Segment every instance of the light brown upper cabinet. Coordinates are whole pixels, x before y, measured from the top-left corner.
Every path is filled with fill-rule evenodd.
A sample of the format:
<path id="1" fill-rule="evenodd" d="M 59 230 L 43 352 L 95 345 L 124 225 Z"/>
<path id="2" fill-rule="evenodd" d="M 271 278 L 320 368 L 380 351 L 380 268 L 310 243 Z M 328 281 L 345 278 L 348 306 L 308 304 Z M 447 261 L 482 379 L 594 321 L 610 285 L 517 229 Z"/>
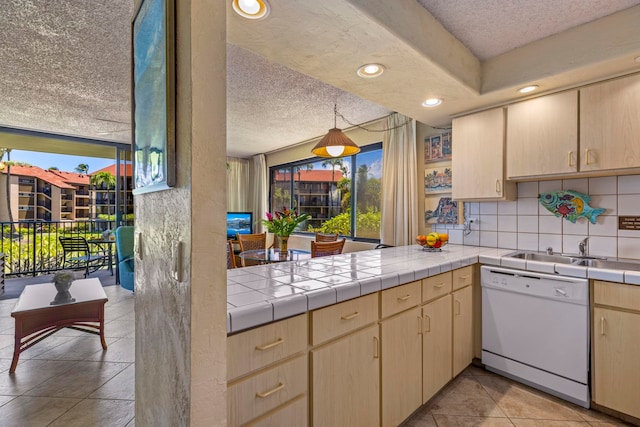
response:
<path id="1" fill-rule="evenodd" d="M 508 178 L 528 177 L 541 175 L 573 173 L 578 171 L 578 90 L 573 90 L 524 101 L 508 106 L 507 113 L 507 174 Z"/>
<path id="2" fill-rule="evenodd" d="M 515 183 L 505 182 L 505 109 L 497 108 L 453 119 L 452 124 L 452 140 L 455 144 L 453 149 L 452 162 L 453 175 L 452 180 L 452 197 L 457 200 L 497 200 L 514 199 L 516 194 Z"/>
<path id="3" fill-rule="evenodd" d="M 595 171 L 613 169 L 635 168 L 640 167 L 640 75 L 633 76 L 604 82 L 580 89 L 580 145 L 582 157 L 581 170 L 586 171 Z"/>

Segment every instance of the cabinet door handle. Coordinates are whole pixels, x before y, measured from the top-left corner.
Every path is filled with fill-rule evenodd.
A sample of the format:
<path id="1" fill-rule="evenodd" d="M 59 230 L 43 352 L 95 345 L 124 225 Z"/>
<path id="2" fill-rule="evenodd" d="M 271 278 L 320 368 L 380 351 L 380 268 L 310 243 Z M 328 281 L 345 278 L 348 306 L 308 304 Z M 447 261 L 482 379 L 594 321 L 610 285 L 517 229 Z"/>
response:
<path id="1" fill-rule="evenodd" d="M 572 161 L 572 156 L 573 152 L 571 151 L 569 151 L 568 154 L 568 166 L 571 167 L 575 166 Z"/>
<path id="2" fill-rule="evenodd" d="M 500 180 L 497 179 L 496 182 L 496 189 L 495 187 L 496 193 L 501 194 L 501 185 Z"/>
<path id="3" fill-rule="evenodd" d="M 283 389 L 284 389 L 285 386 L 281 381 L 277 386 L 270 390 L 263 392 L 258 392 L 256 393 L 256 397 L 263 398 L 265 398 Z"/>
<path id="4" fill-rule="evenodd" d="M 461 313 L 461 304 L 459 300 L 455 300 L 456 308 L 456 315 L 460 315 Z"/>
<path id="5" fill-rule="evenodd" d="M 436 288 L 441 288 L 446 284 L 442 283 L 440 283 L 436 285 L 433 286 Z"/>
<path id="6" fill-rule="evenodd" d="M 431 320 L 429 315 L 425 315 L 425 319 L 427 320 L 427 327 L 425 332 L 428 333 L 430 333 L 431 329 L 430 326 Z"/>
<path id="7" fill-rule="evenodd" d="M 605 334 L 605 318 L 603 315 L 600 320 L 600 324 L 601 334 L 603 337 Z"/>
<path id="8" fill-rule="evenodd" d="M 410 298 L 410 294 L 407 294 L 407 295 L 400 297 L 397 298 L 397 301 L 400 302 L 408 300 Z"/>
<path id="9" fill-rule="evenodd" d="M 275 347 L 284 343 L 284 339 L 280 338 L 277 339 L 277 340 L 271 343 L 262 345 L 258 345 L 254 348 L 257 350 L 263 351 Z"/>
<path id="10" fill-rule="evenodd" d="M 585 163 L 586 165 L 590 165 L 594 163 L 596 163 L 591 161 L 590 160 L 590 154 L 592 150 L 590 149 L 586 149 L 585 152 Z"/>
<path id="11" fill-rule="evenodd" d="M 373 337 L 374 345 L 374 359 L 380 358 L 379 357 L 379 340 L 377 336 L 375 336 Z"/>
<path id="12" fill-rule="evenodd" d="M 341 316 L 341 319 L 344 320 L 350 320 L 355 318 L 359 316 L 361 314 L 358 312 L 354 312 L 354 313 L 347 315 Z"/>
<path id="13" fill-rule="evenodd" d="M 418 324 L 418 335 L 422 335 L 423 334 L 422 325 L 422 318 L 421 316 L 417 316 Z"/>

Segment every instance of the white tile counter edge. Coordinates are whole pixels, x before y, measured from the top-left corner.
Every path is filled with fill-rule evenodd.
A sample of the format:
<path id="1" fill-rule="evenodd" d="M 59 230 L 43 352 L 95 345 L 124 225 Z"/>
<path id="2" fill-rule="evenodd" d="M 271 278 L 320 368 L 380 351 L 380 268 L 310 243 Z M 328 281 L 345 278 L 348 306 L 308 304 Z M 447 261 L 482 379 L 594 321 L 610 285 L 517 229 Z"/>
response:
<path id="1" fill-rule="evenodd" d="M 417 245 L 362 251 L 327 257 L 227 270 L 227 286 L 243 284 L 251 289 L 251 282 L 267 283 L 268 291 L 260 292 L 260 286 L 244 294 L 233 294 L 233 303 L 228 303 L 227 332 L 233 333 L 379 291 L 477 263 L 576 277 L 612 281 L 640 285 L 640 273 L 624 271 L 582 267 L 504 257 L 515 250 L 450 244 L 438 253 L 424 251 Z M 276 288 L 278 296 L 273 298 Z M 336 280 L 335 275 L 343 276 Z"/>

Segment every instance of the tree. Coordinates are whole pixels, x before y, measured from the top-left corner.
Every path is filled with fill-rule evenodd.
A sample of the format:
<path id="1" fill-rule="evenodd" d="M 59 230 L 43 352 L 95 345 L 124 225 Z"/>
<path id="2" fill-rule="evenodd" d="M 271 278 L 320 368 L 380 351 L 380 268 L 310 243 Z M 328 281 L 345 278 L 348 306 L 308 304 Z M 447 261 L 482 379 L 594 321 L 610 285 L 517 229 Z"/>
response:
<path id="1" fill-rule="evenodd" d="M 345 167 L 344 162 L 342 158 L 331 158 L 322 162 L 322 167 L 330 166 L 332 171 L 331 180 L 331 186 L 329 194 L 330 198 L 329 217 L 331 217 L 333 206 L 333 189 L 335 181 L 335 173 L 336 167 L 341 168 Z"/>
<path id="2" fill-rule="evenodd" d="M 95 174 L 91 176 L 90 181 L 91 185 L 95 187 L 101 187 L 107 189 L 107 198 L 109 198 L 109 190 L 115 187 L 116 183 L 116 177 L 109 172 L 103 171 Z"/>
<path id="3" fill-rule="evenodd" d="M 13 222 L 14 222 L 11 204 L 10 183 L 10 167 L 11 169 L 10 152 L 13 150 L 9 148 L 0 148 L 0 162 L 4 157 L 6 153 L 7 160 L 4 164 L 6 169 L 6 178 L 5 182 L 6 186 L 5 190 L 6 196 L 6 204 L 8 211 L 8 215 L 9 221 L 12 225 L 12 232 L 14 227 Z"/>
<path id="4" fill-rule="evenodd" d="M 47 169 L 51 171 L 55 171 L 59 170 L 59 168 L 55 166 L 52 166 Z"/>
<path id="5" fill-rule="evenodd" d="M 89 165 L 88 164 L 80 163 L 74 170 L 74 171 L 80 174 L 86 175 L 87 174 L 89 169 Z"/>

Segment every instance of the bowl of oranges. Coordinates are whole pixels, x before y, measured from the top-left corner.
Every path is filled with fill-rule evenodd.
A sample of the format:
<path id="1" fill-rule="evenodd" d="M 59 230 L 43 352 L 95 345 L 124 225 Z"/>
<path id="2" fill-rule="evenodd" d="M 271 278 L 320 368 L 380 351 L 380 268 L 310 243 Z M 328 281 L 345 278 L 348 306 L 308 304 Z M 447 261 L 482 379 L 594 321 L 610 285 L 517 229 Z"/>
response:
<path id="1" fill-rule="evenodd" d="M 443 233 L 432 232 L 426 235 L 418 235 L 416 238 L 416 243 L 420 245 L 426 251 L 441 251 L 441 248 L 447 244 L 449 238 L 447 233 Z"/>

